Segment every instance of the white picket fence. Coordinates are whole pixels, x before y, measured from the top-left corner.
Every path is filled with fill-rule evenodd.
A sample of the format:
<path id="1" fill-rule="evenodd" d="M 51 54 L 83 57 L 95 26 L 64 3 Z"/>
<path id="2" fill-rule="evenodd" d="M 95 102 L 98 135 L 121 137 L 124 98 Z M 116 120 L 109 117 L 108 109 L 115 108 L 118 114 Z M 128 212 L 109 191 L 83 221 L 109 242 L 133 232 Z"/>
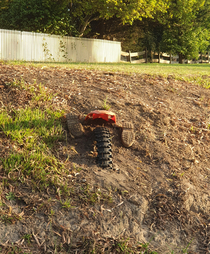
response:
<path id="1" fill-rule="evenodd" d="M 121 42 L 104 40 L 82 38 L 62 36 L 52 35 L 40 33 L 27 32 L 23 32 L 11 30 L 0 29 L 0 60 L 15 60 L 26 61 L 49 62 L 111 62 L 120 62 L 121 52 Z"/>

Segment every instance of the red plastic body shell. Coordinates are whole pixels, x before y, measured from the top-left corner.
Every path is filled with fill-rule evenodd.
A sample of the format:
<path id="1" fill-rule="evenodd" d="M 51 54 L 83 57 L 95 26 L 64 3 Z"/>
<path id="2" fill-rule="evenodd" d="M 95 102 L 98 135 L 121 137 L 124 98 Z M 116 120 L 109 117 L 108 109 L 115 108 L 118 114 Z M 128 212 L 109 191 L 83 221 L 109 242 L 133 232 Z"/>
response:
<path id="1" fill-rule="evenodd" d="M 102 119 L 110 123 L 116 123 L 116 117 L 115 113 L 111 112 L 112 111 L 102 110 L 94 110 L 96 111 L 92 111 L 86 116 L 85 120 L 89 120 L 89 119 L 93 120 L 98 119 Z"/>

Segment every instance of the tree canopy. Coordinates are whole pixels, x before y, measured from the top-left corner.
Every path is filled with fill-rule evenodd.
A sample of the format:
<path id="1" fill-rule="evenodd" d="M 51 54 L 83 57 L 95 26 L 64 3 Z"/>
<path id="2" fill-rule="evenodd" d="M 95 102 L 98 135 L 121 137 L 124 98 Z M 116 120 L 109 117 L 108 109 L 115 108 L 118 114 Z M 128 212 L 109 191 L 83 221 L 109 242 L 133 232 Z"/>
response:
<path id="1" fill-rule="evenodd" d="M 123 23 L 131 23 L 136 19 L 140 19 L 143 17 L 153 17 L 157 11 L 166 12 L 169 0 L 124 0 L 2 0 L 0 3 L 1 10 L 0 11 L 0 25 L 2 28 L 15 29 L 23 29 L 31 31 L 39 31 L 64 34 L 71 34 L 75 31 L 82 35 L 91 21 L 101 18 L 108 19 L 114 16 L 116 16 L 121 19 Z"/>
<path id="2" fill-rule="evenodd" d="M 197 58 L 198 52 L 205 48 L 206 43 L 208 43 L 209 31 L 203 27 L 205 27 L 205 21 L 199 18 L 199 16 L 206 7 L 205 4 L 208 2 L 204 0 L 178 0 L 174 1 L 171 1 L 167 12 L 161 20 L 159 17 L 159 22 L 163 24 L 164 26 L 163 34 L 161 43 L 163 51 L 174 54 L 178 54 L 181 63 L 183 58 Z"/>
<path id="3" fill-rule="evenodd" d="M 22 30 L 36 32 L 52 33 L 53 34 L 67 35 L 71 34 L 74 28 L 73 28 L 68 10 L 69 1 L 65 0 L 4 0 L 0 2 L 0 28 Z"/>
<path id="4" fill-rule="evenodd" d="M 116 18 L 120 20 L 119 25 L 129 24 L 132 25 L 137 20 L 141 27 L 138 31 L 141 33 L 139 45 L 144 46 L 153 50 L 161 50 L 165 52 L 179 55 L 181 60 L 184 58 L 196 58 L 199 51 L 204 52 L 209 48 L 210 30 L 210 0 L 0 0 L 0 28 L 30 31 L 73 36 L 85 36 L 90 32 L 92 23 L 97 20 L 108 20 L 112 18 Z"/>

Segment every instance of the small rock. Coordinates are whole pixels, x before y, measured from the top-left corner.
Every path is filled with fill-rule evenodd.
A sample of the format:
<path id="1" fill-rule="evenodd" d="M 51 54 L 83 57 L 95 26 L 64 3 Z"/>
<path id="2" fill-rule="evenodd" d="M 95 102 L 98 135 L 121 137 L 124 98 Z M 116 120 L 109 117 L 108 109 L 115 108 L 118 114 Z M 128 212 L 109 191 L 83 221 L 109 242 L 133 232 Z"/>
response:
<path id="1" fill-rule="evenodd" d="M 170 121 L 170 118 L 168 117 L 164 117 L 163 120 L 164 125 L 169 125 Z"/>

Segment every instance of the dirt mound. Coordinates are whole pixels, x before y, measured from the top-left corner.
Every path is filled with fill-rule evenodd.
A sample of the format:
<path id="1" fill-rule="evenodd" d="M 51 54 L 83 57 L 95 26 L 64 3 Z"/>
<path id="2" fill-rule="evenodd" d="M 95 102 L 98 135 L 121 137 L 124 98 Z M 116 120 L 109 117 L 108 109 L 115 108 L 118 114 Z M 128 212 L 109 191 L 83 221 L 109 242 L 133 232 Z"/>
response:
<path id="1" fill-rule="evenodd" d="M 12 225 L 5 223 L 0 224 L 0 236 L 2 247 L 9 250 L 12 242 L 18 244 L 24 251 L 28 249 L 33 253 L 66 253 L 67 249 L 71 253 L 92 253 L 93 248 L 98 253 L 129 253 L 128 246 L 123 251 L 122 244 L 122 239 L 129 239 L 131 246 L 136 246 L 134 252 L 139 253 L 137 243 L 146 243 L 150 241 L 150 249 L 162 254 L 171 252 L 179 253 L 190 244 L 188 249 L 189 253 L 210 253 L 209 241 L 210 237 L 210 198 L 209 194 L 210 184 L 210 148 L 209 144 L 210 138 L 210 91 L 201 87 L 171 78 L 154 77 L 147 75 L 143 75 L 116 73 L 107 73 L 91 70 L 75 70 L 60 68 L 40 68 L 0 64 L 0 108 L 23 108 L 31 104 L 31 93 L 10 85 L 15 80 L 23 81 L 27 84 L 42 83 L 49 93 L 53 93 L 52 104 L 55 109 L 63 109 L 67 113 L 71 112 L 83 116 L 93 110 L 102 108 L 106 99 L 112 111 L 116 113 L 118 123 L 125 121 L 130 121 L 134 124 L 135 136 L 135 141 L 132 147 L 128 148 L 122 147 L 119 129 L 115 128 L 110 129 L 112 139 L 113 169 L 109 170 L 97 167 L 94 146 L 94 137 L 90 127 L 85 126 L 85 136 L 75 139 L 68 134 L 66 121 L 64 119 L 63 126 L 67 139 L 59 143 L 56 156 L 62 161 L 68 160 L 69 171 L 73 172 L 75 168 L 80 168 L 80 172 L 71 175 L 70 179 L 86 190 L 88 200 L 94 199 L 92 203 L 84 199 L 78 200 L 72 196 L 72 209 L 63 209 L 55 196 L 51 196 L 41 190 L 33 193 L 29 185 L 17 190 L 14 184 L 9 184 L 6 189 L 15 193 L 21 201 L 4 201 L 20 214 L 24 210 L 23 220 L 13 220 Z M 0 157 L 6 156 L 10 150 L 10 140 L 1 131 L 0 136 Z M 31 235 L 31 245 L 22 240 L 24 235 Z M 106 201 L 105 195 L 111 197 L 111 202 Z M 48 215 L 52 209 L 55 213 L 51 216 Z M 53 199 L 53 204 L 48 202 L 49 198 Z M 95 202 L 101 198 L 103 202 Z M 119 247 L 114 249 L 117 242 Z M 0 209 L 2 215 L 4 209 Z M 4 168 L 1 164 L 2 173 Z"/>

